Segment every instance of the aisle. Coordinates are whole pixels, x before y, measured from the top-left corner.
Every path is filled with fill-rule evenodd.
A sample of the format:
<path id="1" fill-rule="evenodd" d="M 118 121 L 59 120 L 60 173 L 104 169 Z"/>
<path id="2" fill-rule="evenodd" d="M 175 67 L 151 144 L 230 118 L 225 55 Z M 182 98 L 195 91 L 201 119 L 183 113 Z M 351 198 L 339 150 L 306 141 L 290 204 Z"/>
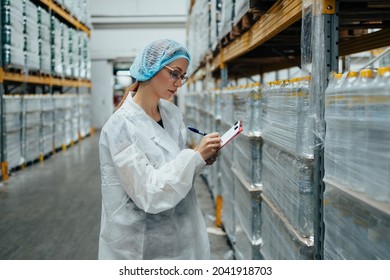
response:
<path id="1" fill-rule="evenodd" d="M 43 162 L 28 167 L 23 170 L 13 173 L 6 182 L 0 182 L 0 259 L 4 259 L 75 260 L 93 260 L 97 258 L 101 207 L 100 176 L 98 150 L 99 134 L 95 132 L 94 136 L 88 137 L 72 147 L 53 155 Z M 208 226 L 213 259 L 228 259 L 232 257 L 232 252 L 223 232 L 213 226 L 214 211 L 210 194 L 201 177 L 197 177 L 196 182 L 196 191 Z"/>
<path id="2" fill-rule="evenodd" d="M 0 259 L 96 259 L 98 250 L 98 236 L 100 225 L 100 218 L 101 204 L 99 163 L 97 150 L 98 140 L 98 134 L 94 136 L 86 138 L 74 146 L 64 151 L 59 152 L 41 163 L 35 164 L 13 174 L 4 184 L 1 191 L 0 206 L 1 219 L 0 224 Z"/>

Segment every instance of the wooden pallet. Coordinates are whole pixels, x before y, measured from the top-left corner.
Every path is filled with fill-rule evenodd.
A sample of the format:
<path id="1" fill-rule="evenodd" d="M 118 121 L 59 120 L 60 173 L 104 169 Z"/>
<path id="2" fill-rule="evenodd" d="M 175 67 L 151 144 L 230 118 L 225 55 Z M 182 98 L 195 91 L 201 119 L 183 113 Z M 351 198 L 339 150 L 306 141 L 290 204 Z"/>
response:
<path id="1" fill-rule="evenodd" d="M 51 77 L 51 74 L 43 71 L 41 70 L 30 70 L 29 69 L 28 74 L 32 76 L 45 77 Z"/>
<path id="2" fill-rule="evenodd" d="M 15 65 L 11 64 L 9 65 L 7 65 L 3 66 L 3 68 L 6 72 L 18 74 L 26 74 L 25 71 L 24 66 L 19 65 Z"/>

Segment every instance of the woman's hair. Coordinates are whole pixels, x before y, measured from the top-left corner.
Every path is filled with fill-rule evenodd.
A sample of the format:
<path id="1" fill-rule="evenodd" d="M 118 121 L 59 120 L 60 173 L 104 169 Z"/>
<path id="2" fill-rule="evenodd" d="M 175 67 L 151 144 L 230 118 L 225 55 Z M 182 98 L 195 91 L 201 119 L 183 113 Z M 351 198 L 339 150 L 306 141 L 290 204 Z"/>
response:
<path id="1" fill-rule="evenodd" d="M 125 93 L 122 98 L 120 102 L 117 106 L 117 109 L 119 109 L 122 105 L 127 97 L 129 93 L 138 91 L 139 83 L 140 82 L 136 81 L 127 88 Z"/>

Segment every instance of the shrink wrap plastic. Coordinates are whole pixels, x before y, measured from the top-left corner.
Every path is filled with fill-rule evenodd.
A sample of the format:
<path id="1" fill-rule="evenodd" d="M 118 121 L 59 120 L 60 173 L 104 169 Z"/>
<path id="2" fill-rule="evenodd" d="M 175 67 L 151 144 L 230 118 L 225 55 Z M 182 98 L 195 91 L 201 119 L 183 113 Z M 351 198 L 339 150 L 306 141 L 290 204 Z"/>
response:
<path id="1" fill-rule="evenodd" d="M 314 235 L 314 211 L 313 166 L 313 161 L 303 158 L 299 158 L 293 155 L 280 150 L 273 146 L 265 142 L 263 146 L 263 195 L 268 198 L 273 205 L 283 214 L 294 229 L 303 237 L 309 237 Z"/>
<path id="2" fill-rule="evenodd" d="M 327 182 L 324 194 L 324 221 L 326 229 L 324 240 L 324 259 L 369 260 L 367 259 L 376 260 L 381 259 L 386 260 L 390 259 L 390 205 L 384 205 L 369 201 L 363 196 L 339 187 Z"/>
<path id="3" fill-rule="evenodd" d="M 265 198 L 263 198 L 262 205 L 262 214 L 263 224 L 262 228 L 263 244 L 260 250 L 261 254 L 264 259 L 277 260 L 311 260 L 314 256 L 314 248 L 313 246 L 314 242 L 313 238 L 304 238 L 298 235 L 288 222 L 285 220 L 284 216 L 279 213 L 277 209 L 272 206 Z"/>
<path id="4" fill-rule="evenodd" d="M 325 182 L 338 182 L 339 185 L 364 194 L 370 198 L 390 204 L 390 115 L 390 67 L 379 68 L 377 76 L 372 70 L 362 70 L 359 75 L 355 72 L 350 72 L 332 79 L 326 91 L 325 114 L 327 129 L 325 141 Z"/>
<path id="5" fill-rule="evenodd" d="M 261 235 L 261 225 L 262 221 L 261 212 L 261 188 L 253 188 L 248 181 L 243 178 L 239 171 L 233 168 L 232 170 L 234 174 L 234 198 L 235 206 L 234 204 L 235 214 L 235 244 L 236 258 L 241 259 L 260 259 L 260 247 L 262 242 Z"/>
<path id="6" fill-rule="evenodd" d="M 22 97 L 19 95 L 3 95 L 3 111 L 2 113 L 4 125 L 3 137 L 2 138 L 4 142 L 5 159 L 8 163 L 8 169 L 12 169 L 19 166 L 23 163 L 22 152 L 22 140 L 21 136 L 22 126 L 21 118 L 22 112 Z"/>
<path id="7" fill-rule="evenodd" d="M 24 10 L 23 0 L 1 0 L 1 10 L 2 24 L 3 24 L 1 33 L 2 39 L 2 59 L 3 67 L 5 68 L 9 67 L 24 68 L 25 63 L 24 52 L 24 21 L 23 8 Z"/>
<path id="8" fill-rule="evenodd" d="M 289 80 L 277 81 L 269 83 L 262 91 L 262 96 L 263 128 L 262 135 L 266 141 L 272 142 L 280 148 L 290 153 L 307 158 L 313 158 L 313 129 L 309 114 L 310 109 L 309 100 L 309 89 L 310 77 L 302 77 Z"/>

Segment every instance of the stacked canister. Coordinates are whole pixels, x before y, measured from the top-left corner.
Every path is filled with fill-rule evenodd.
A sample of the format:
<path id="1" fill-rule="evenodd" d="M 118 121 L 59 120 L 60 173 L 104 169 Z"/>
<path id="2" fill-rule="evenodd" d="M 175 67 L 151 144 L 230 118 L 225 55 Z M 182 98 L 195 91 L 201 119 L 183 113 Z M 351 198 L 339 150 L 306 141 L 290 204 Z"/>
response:
<path id="1" fill-rule="evenodd" d="M 25 26 L 24 21 L 24 7 L 23 0 L 1 0 L 1 5 L 2 29 L 2 63 L 4 68 L 13 67 L 19 69 L 23 69 L 25 64 L 24 51 L 24 45 L 25 41 L 24 36 L 24 30 Z"/>
<path id="2" fill-rule="evenodd" d="M 3 142 L 5 161 L 8 162 L 8 169 L 12 169 L 19 166 L 23 163 L 22 154 L 22 143 L 21 145 L 22 137 L 22 124 L 21 120 L 22 116 L 22 97 L 19 95 L 3 95 L 3 109 L 1 113 L 3 125 L 3 128 L 1 138 Z"/>
<path id="3" fill-rule="evenodd" d="M 233 149 L 233 156 L 231 168 L 233 174 L 234 220 L 234 235 L 235 239 L 234 246 L 236 259 L 261 259 L 260 250 L 262 242 L 262 235 L 261 231 L 262 221 L 261 213 L 262 169 L 262 147 L 263 143 L 262 132 L 261 105 L 261 86 L 257 83 L 246 86 L 241 86 L 234 90 L 233 95 L 233 117 L 235 121 L 241 120 L 244 125 L 244 131 L 229 144 Z"/>
<path id="4" fill-rule="evenodd" d="M 340 74 L 333 74 L 326 92 L 325 105 L 326 134 L 325 141 L 325 164 L 324 221 L 326 229 L 324 240 L 324 259 L 390 259 L 390 253 L 390 156 L 390 67 L 382 67 L 376 70 L 364 69 L 359 72 L 348 72 Z"/>
<path id="5" fill-rule="evenodd" d="M 262 228 L 263 244 L 261 251 L 262 257 L 266 259 L 313 259 L 314 225 L 313 166 L 313 139 L 312 124 L 310 120 L 310 101 L 309 91 L 310 77 L 300 77 L 287 80 L 269 82 L 262 92 L 263 132 L 264 143 L 262 153 L 263 202 L 262 212 L 263 224 Z"/>

